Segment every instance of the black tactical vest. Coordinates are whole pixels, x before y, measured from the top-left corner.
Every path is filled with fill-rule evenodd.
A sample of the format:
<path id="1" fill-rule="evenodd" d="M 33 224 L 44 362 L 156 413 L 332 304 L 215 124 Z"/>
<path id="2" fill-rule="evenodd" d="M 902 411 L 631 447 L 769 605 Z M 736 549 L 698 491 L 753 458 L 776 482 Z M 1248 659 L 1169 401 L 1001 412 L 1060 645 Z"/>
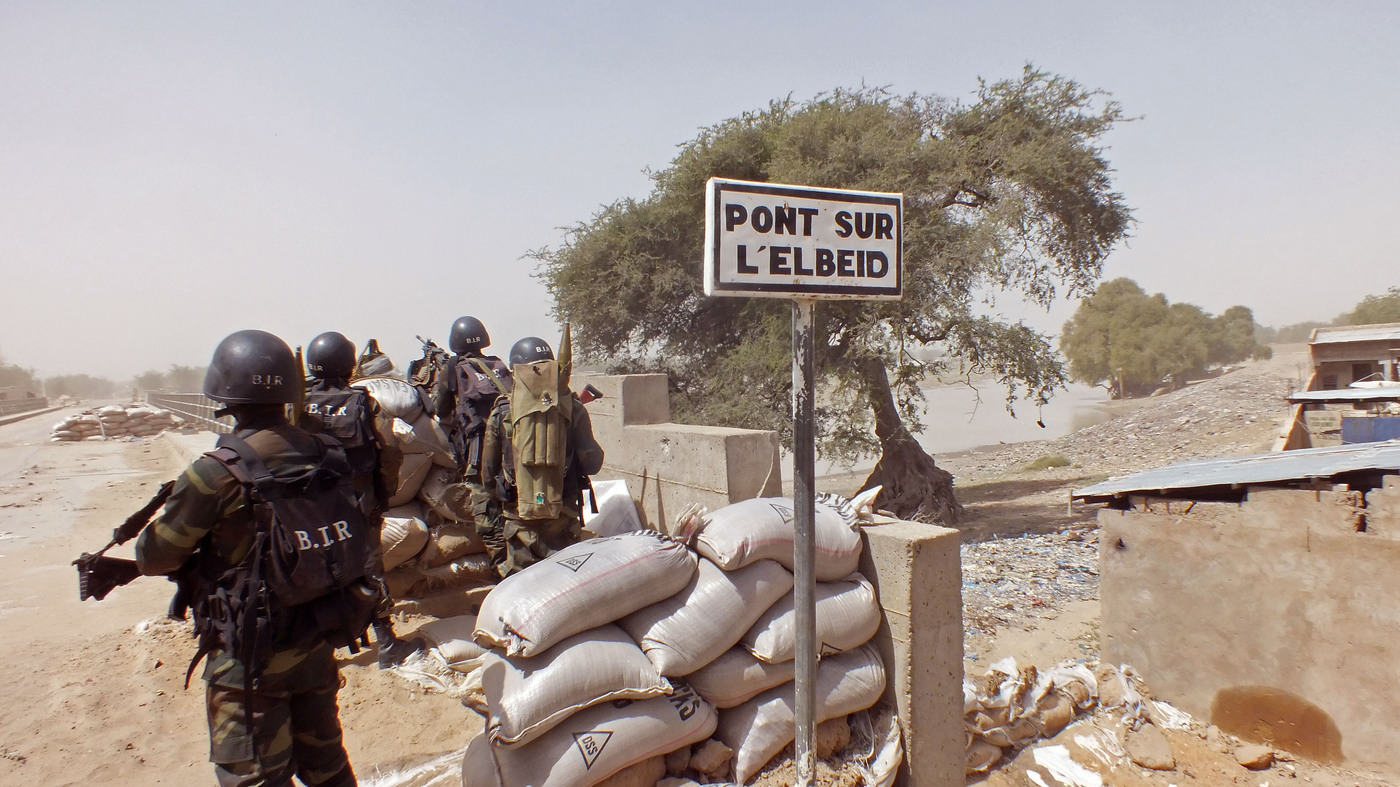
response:
<path id="1" fill-rule="evenodd" d="M 364 389 L 352 387 L 334 387 L 323 381 L 310 388 L 306 394 L 302 425 L 307 431 L 331 435 L 343 446 L 352 471 L 358 476 L 372 474 L 377 467 L 378 447 L 373 428 L 373 419 L 368 394 Z"/>
<path id="2" fill-rule="evenodd" d="M 514 386 L 510 370 L 498 357 L 457 357 L 454 367 L 454 389 L 455 399 L 454 422 L 450 431 L 450 437 L 459 463 L 469 478 L 480 473 L 482 439 L 486 422 L 499 396 L 509 394 Z"/>

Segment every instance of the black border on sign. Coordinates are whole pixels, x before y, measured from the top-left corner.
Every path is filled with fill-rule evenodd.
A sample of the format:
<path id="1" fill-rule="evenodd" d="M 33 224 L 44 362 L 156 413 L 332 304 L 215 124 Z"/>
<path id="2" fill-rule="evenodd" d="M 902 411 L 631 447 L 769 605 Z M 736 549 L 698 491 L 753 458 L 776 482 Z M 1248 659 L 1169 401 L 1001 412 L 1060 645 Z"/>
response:
<path id="1" fill-rule="evenodd" d="M 711 255 L 718 261 L 723 229 L 720 222 L 723 191 L 733 191 L 780 196 L 791 196 L 834 201 L 833 196 L 840 195 L 842 201 L 894 207 L 901 236 L 895 263 L 897 273 L 895 283 L 889 287 L 864 287 L 848 285 L 825 286 L 815 285 L 759 284 L 739 285 L 719 281 L 719 264 L 713 265 L 711 286 L 714 293 L 725 292 L 752 293 L 765 292 L 777 294 L 811 295 L 819 298 L 822 294 L 879 297 L 902 297 L 902 257 L 903 245 L 902 200 L 895 197 L 885 197 L 867 193 L 848 192 L 837 189 L 807 188 L 770 184 L 732 181 L 716 178 L 715 203 L 710 207 L 716 219 L 713 237 L 709 239 Z"/>

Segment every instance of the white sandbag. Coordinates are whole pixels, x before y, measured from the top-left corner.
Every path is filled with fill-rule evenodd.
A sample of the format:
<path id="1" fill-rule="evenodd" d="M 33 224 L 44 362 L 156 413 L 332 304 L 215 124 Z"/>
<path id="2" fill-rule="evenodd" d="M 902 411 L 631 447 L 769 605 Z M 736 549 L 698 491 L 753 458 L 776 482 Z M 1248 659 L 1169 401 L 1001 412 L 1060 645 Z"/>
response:
<path id="1" fill-rule="evenodd" d="M 772 664 L 760 660 L 744 647 L 736 646 L 731 648 L 706 666 L 686 676 L 686 680 L 704 699 L 721 709 L 737 706 L 767 690 L 792 681 L 795 676 L 795 659 Z"/>
<path id="2" fill-rule="evenodd" d="M 383 375 L 391 375 L 394 370 L 393 363 L 387 354 L 380 353 L 366 360 L 362 359 L 357 365 L 355 372 L 357 376 L 356 385 L 360 382 L 360 377 L 377 378 Z"/>
<path id="3" fill-rule="evenodd" d="M 383 412 L 392 417 L 405 419 L 411 423 L 418 414 L 424 412 L 425 408 L 417 388 L 405 380 L 389 377 L 367 377 L 353 381 L 353 386 L 365 389 L 378 404 Z"/>
<path id="4" fill-rule="evenodd" d="M 769 690 L 747 702 L 721 712 L 716 737 L 734 750 L 734 776 L 739 785 L 748 782 L 776 754 L 795 739 L 795 717 L 792 686 L 786 685 Z M 885 688 L 885 672 L 877 649 L 871 644 L 852 651 L 823 658 L 817 666 L 814 689 L 814 717 L 818 723 L 869 708 L 878 701 Z"/>
<path id="5" fill-rule="evenodd" d="M 465 522 L 474 522 L 469 488 L 459 480 L 461 475 L 455 464 L 450 467 L 437 465 L 436 461 L 427 474 L 418 492 L 418 497 L 441 516 L 449 520 Z"/>
<path id="6" fill-rule="evenodd" d="M 476 622 L 476 615 L 462 615 L 453 617 L 434 620 L 422 624 L 416 631 L 444 664 L 459 672 L 468 672 L 478 666 L 488 651 L 476 643 L 472 637 Z"/>
<path id="7" fill-rule="evenodd" d="M 585 489 L 585 501 L 582 511 L 582 525 L 595 536 L 609 536 L 642 529 L 642 524 L 634 501 L 631 496 L 627 483 L 624 479 L 610 480 L 596 480 L 592 482 L 591 504 L 589 491 Z M 593 504 L 598 508 L 597 514 L 592 511 Z"/>
<path id="8" fill-rule="evenodd" d="M 388 509 L 383 513 L 383 528 L 381 534 L 381 549 L 384 571 L 390 571 L 418 555 L 427 543 L 429 536 L 428 528 L 423 519 L 422 505 L 414 501 Z"/>
<path id="9" fill-rule="evenodd" d="M 427 568 L 420 565 L 420 560 L 410 561 L 385 574 L 385 580 L 390 596 L 396 599 L 423 598 L 448 591 L 464 590 L 491 586 L 500 580 L 500 574 L 492 563 L 489 555 L 482 553 L 473 553 L 456 559 L 444 565 Z"/>
<path id="10" fill-rule="evenodd" d="M 429 535 L 426 543 L 418 554 L 417 563 L 421 568 L 430 569 L 446 565 L 466 556 L 486 552 L 486 545 L 476 530 L 475 522 L 460 522 L 443 519 L 435 514 L 429 514 L 427 518 Z"/>
<path id="11" fill-rule="evenodd" d="M 388 497 L 387 506 L 392 507 L 402 505 L 414 499 L 421 485 L 433 463 L 430 456 L 426 454 L 401 454 L 402 460 L 398 468 L 394 492 Z"/>
<path id="12" fill-rule="evenodd" d="M 418 413 L 412 420 L 396 416 L 392 422 L 393 438 L 404 453 L 423 453 L 432 455 L 435 464 L 456 469 L 456 463 L 452 456 L 448 438 L 436 421 L 425 412 Z"/>
<path id="13" fill-rule="evenodd" d="M 633 638 L 663 676 L 682 676 L 699 669 L 717 658 L 737 642 L 769 606 L 792 590 L 794 579 L 792 574 L 774 561 L 762 560 L 731 572 L 726 572 L 707 559 L 699 559 L 697 573 L 685 588 L 669 598 L 644 608 L 622 619 L 619 623 Z"/>
<path id="14" fill-rule="evenodd" d="M 608 624 L 571 636 L 536 657 L 511 659 L 489 650 L 483 660 L 482 686 L 489 712 L 488 729 L 492 743 L 502 747 L 523 745 L 533 741 L 578 711 L 605 701 L 636 700 L 662 696 L 670 692 L 670 684 L 663 679 L 633 640 L 617 625 Z"/>
<path id="15" fill-rule="evenodd" d="M 694 543 L 695 550 L 726 570 L 734 570 L 761 559 L 775 560 L 789 570 L 793 570 L 793 547 L 795 529 L 793 500 L 787 498 L 754 498 L 723 507 L 705 516 Z M 843 578 L 858 569 L 861 546 L 858 525 L 843 518 L 837 509 L 818 502 L 815 507 L 814 540 L 815 557 L 814 572 L 817 582 Z"/>
<path id="16" fill-rule="evenodd" d="M 502 787 L 498 767 L 486 733 L 484 730 L 471 739 L 464 751 L 462 766 L 462 787 Z"/>
<path id="17" fill-rule="evenodd" d="M 591 539 L 574 544 L 502 580 L 484 599 L 478 615 L 477 642 L 504 649 L 509 656 L 531 656 L 569 636 L 611 622 L 671 596 L 685 587 L 696 571 L 697 558 L 682 543 L 648 530 L 605 538 Z"/>
<path id="18" fill-rule="evenodd" d="M 578 712 L 533 742 L 514 748 L 492 747 L 503 787 L 589 787 L 636 763 L 674 751 L 709 737 L 716 727 L 716 710 L 683 683 L 678 683 L 669 695 L 645 700 L 604 703 Z"/>
<path id="19" fill-rule="evenodd" d="M 881 615 L 874 589 L 870 582 L 858 573 L 838 582 L 817 582 L 815 589 L 816 636 L 819 656 L 850 650 L 869 641 L 879 627 Z M 743 643 L 758 659 L 772 663 L 795 659 L 796 633 L 795 595 L 790 593 L 772 605 L 742 637 Z"/>

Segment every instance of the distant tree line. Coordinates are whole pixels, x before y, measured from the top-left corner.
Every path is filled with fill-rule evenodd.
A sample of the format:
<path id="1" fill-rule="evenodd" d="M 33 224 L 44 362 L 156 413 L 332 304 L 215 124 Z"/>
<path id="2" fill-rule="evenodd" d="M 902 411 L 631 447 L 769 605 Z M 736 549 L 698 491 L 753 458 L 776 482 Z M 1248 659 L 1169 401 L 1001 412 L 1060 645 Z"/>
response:
<path id="1" fill-rule="evenodd" d="M 1304 322 L 1286 326 L 1277 329 L 1261 327 L 1257 338 L 1263 343 L 1297 343 L 1309 341 L 1313 330 L 1320 327 L 1390 323 L 1400 323 L 1400 287 L 1392 286 L 1383 294 L 1368 295 L 1351 310 L 1340 315 L 1331 322 Z"/>
<path id="2" fill-rule="evenodd" d="M 162 372 L 151 370 L 134 377 L 134 386 L 143 392 L 155 391 L 178 392 L 201 392 L 207 366 L 192 366 L 172 365 L 167 371 Z"/>
<path id="3" fill-rule="evenodd" d="M 164 391 L 171 392 L 197 392 L 201 390 L 207 367 L 172 365 L 166 372 L 150 371 L 143 373 L 128 381 L 118 381 L 86 374 L 61 375 L 41 378 L 35 370 L 8 363 L 0 355 L 0 389 L 14 387 L 22 395 L 29 393 L 53 398 L 67 396 L 83 399 L 110 398 L 136 392 Z"/>

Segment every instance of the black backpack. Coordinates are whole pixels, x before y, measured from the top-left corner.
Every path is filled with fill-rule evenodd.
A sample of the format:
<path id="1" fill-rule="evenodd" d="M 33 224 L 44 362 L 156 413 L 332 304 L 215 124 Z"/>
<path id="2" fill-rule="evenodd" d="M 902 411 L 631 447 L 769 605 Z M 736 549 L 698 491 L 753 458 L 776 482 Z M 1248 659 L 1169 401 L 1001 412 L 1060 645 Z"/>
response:
<path id="1" fill-rule="evenodd" d="M 202 568 L 203 590 L 194 601 L 195 630 L 200 646 L 187 674 L 187 680 L 200 660 L 216 646 L 234 655 L 244 663 L 249 686 L 261 673 L 271 655 L 278 650 L 311 645 L 318 639 L 357 653 L 380 599 L 380 588 L 365 576 L 365 563 L 372 546 L 369 524 L 356 502 L 345 452 L 331 436 L 316 435 L 325 450 L 316 466 L 292 479 L 274 479 L 257 452 L 237 435 L 224 435 L 209 456 L 221 462 L 240 483 L 257 523 L 253 546 L 239 564 L 211 569 L 208 561 Z"/>
<path id="2" fill-rule="evenodd" d="M 304 398 L 302 426 L 309 431 L 330 435 L 336 439 L 345 450 L 352 471 L 358 475 L 368 475 L 376 470 L 379 445 L 374 430 L 368 391 L 361 388 L 323 388 L 318 384 L 307 391 Z"/>

